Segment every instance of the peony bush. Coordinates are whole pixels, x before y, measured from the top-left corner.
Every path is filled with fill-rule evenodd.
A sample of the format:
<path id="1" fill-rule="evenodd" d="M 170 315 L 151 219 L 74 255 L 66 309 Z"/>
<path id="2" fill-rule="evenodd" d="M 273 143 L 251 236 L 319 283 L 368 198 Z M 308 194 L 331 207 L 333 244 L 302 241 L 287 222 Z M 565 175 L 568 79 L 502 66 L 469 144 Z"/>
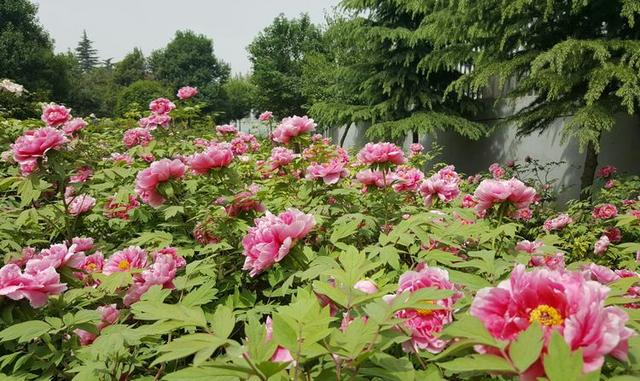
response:
<path id="1" fill-rule="evenodd" d="M 0 269 L 0 371 L 7 379 L 104 380 L 420 380 L 630 380 L 640 377 L 640 224 L 640 180 L 606 166 L 598 170 L 598 189 L 590 200 L 558 205 L 549 167 L 531 158 L 490 166 L 485 173 L 464 175 L 451 164 L 436 163 L 437 153 L 414 143 L 406 150 L 392 142 L 372 142 L 350 153 L 316 132 L 319 126 L 307 116 L 288 116 L 278 122 L 268 110 L 260 114 L 261 129 L 247 132 L 232 124 L 215 126 L 197 115 L 198 88 L 185 86 L 171 99 L 150 100 L 149 114 L 138 120 L 84 120 L 62 105 L 43 105 L 42 120 L 0 120 L 2 135 L 0 247 L 4 261 Z"/>

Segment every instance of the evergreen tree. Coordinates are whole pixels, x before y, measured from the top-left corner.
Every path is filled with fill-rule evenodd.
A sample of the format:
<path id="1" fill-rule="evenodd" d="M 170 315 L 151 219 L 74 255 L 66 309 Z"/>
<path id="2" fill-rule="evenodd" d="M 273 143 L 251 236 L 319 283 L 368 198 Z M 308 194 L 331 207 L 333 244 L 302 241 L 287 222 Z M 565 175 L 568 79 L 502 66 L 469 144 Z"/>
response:
<path id="1" fill-rule="evenodd" d="M 412 133 L 415 142 L 419 133 L 431 134 L 444 129 L 451 129 L 469 138 L 480 138 L 484 133 L 484 126 L 465 118 L 475 111 L 471 95 L 458 100 L 452 97 L 444 98 L 446 87 L 462 75 L 455 67 L 445 67 L 426 73 L 420 66 L 421 60 L 433 51 L 433 42 L 421 32 L 421 24 L 434 8 L 436 1 L 356 0 L 344 0 L 341 5 L 349 17 L 335 24 L 330 33 L 338 40 L 339 48 L 343 50 L 333 86 L 336 98 L 315 103 L 310 111 L 313 116 L 326 124 L 347 124 L 364 121 L 373 124 L 367 133 L 370 137 L 387 139 L 400 138 Z"/>
<path id="2" fill-rule="evenodd" d="M 429 36 L 436 42 L 437 50 L 424 59 L 421 65 L 431 71 L 444 67 L 466 65 L 473 69 L 452 83 L 448 90 L 462 96 L 469 91 L 478 91 L 495 82 L 502 91 L 501 97 L 511 99 L 532 96 L 534 100 L 505 121 L 515 123 L 522 134 L 544 130 L 559 118 L 570 117 L 563 129 L 564 137 L 576 138 L 582 149 L 586 149 L 586 157 L 581 180 L 583 189 L 591 189 L 597 164 L 600 137 L 615 126 L 614 116 L 618 113 L 637 114 L 640 94 L 640 25 L 638 18 L 640 11 L 637 0 L 554 0 L 542 1 L 520 0 L 507 2 L 494 0 L 451 0 L 432 13 L 421 27 L 421 33 Z"/>
<path id="3" fill-rule="evenodd" d="M 145 79 L 147 73 L 146 62 L 145 58 L 142 52 L 139 48 L 134 48 L 133 51 L 126 55 L 123 59 L 115 65 L 114 76 L 115 81 L 120 85 L 127 86 L 137 81 Z"/>
<path id="4" fill-rule="evenodd" d="M 98 65 L 99 61 L 97 54 L 97 50 L 93 48 L 93 42 L 88 39 L 86 31 L 84 29 L 82 37 L 76 49 L 76 56 L 80 64 L 80 68 L 83 72 L 87 72 L 93 69 Z"/>

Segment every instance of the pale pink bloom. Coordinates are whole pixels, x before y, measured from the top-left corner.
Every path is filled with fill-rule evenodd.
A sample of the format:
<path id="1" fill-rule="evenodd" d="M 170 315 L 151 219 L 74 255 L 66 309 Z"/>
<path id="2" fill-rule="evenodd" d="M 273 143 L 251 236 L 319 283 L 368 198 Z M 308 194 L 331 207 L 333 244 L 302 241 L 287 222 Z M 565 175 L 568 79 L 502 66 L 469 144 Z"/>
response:
<path id="1" fill-rule="evenodd" d="M 143 146 L 147 146 L 153 139 L 153 138 L 148 129 L 140 128 L 126 130 L 123 136 L 123 143 L 127 148 L 131 148 L 138 145 Z"/>
<path id="2" fill-rule="evenodd" d="M 115 163 L 122 163 L 128 166 L 132 164 L 133 164 L 134 160 L 127 154 L 119 153 L 112 153 L 109 158 L 109 159 Z"/>
<path id="3" fill-rule="evenodd" d="M 400 278 L 397 294 L 385 296 L 385 301 L 389 302 L 398 297 L 403 298 L 405 293 L 412 293 L 423 288 L 432 288 L 455 291 L 453 296 L 431 302 L 439 309 L 407 309 L 401 310 L 396 313 L 397 318 L 404 320 L 403 324 L 405 328 L 411 334 L 411 339 L 403 343 L 403 349 L 407 352 L 416 352 L 420 350 L 425 350 L 431 353 L 440 353 L 446 346 L 449 341 L 439 338 L 439 334 L 445 326 L 453 321 L 453 306 L 462 295 L 449 280 L 448 271 L 434 267 L 429 267 L 424 264 L 419 264 L 415 271 L 405 272 Z"/>
<path id="4" fill-rule="evenodd" d="M 264 111 L 264 112 L 260 114 L 258 118 L 259 120 L 264 122 L 269 121 L 272 117 L 273 113 L 270 111 Z"/>
<path id="5" fill-rule="evenodd" d="M 158 257 L 164 255 L 170 256 L 174 260 L 176 268 L 181 268 L 185 266 L 186 266 L 186 261 L 183 257 L 178 254 L 176 249 L 172 247 L 166 247 L 164 248 L 159 250 L 153 254 L 153 257 L 154 261 L 158 261 Z"/>
<path id="6" fill-rule="evenodd" d="M 73 216 L 78 216 L 84 213 L 88 212 L 94 207 L 96 203 L 96 199 L 91 196 L 86 194 L 81 194 L 83 195 L 74 196 L 66 200 L 68 205 L 68 213 Z"/>
<path id="7" fill-rule="evenodd" d="M 198 94 L 198 87 L 185 86 L 181 88 L 180 88 L 177 93 L 177 97 L 181 100 L 186 100 L 195 96 Z"/>
<path id="8" fill-rule="evenodd" d="M 106 276 L 116 272 L 127 272 L 136 269 L 143 269 L 147 264 L 147 255 L 146 251 L 136 246 L 130 246 L 130 247 L 114 253 L 108 258 L 103 267 L 103 272 Z"/>
<path id="9" fill-rule="evenodd" d="M 35 259 L 42 262 L 33 261 L 29 261 L 25 269 L 26 272 L 36 272 L 41 268 L 50 266 L 56 269 L 63 267 L 79 268 L 85 260 L 85 256 L 84 252 L 78 249 L 76 245 L 73 244 L 69 246 L 65 244 L 52 244 L 48 249 L 43 249 Z"/>
<path id="10" fill-rule="evenodd" d="M 404 167 L 399 167 L 391 174 L 393 182 L 392 188 L 397 192 L 417 191 L 420 184 L 425 176 L 419 169 L 411 167 L 406 167 L 402 166 Z"/>
<path id="11" fill-rule="evenodd" d="M 9 263 L 12 263 L 17 265 L 21 267 L 25 265 L 30 259 L 37 258 L 38 254 L 35 248 L 31 247 L 24 247 L 21 251 L 21 256 L 10 261 Z"/>
<path id="12" fill-rule="evenodd" d="M 260 144 L 255 136 L 249 133 L 239 131 L 237 135 L 236 139 L 242 140 L 248 147 L 248 149 L 252 152 L 256 152 L 260 149 Z"/>
<path id="13" fill-rule="evenodd" d="M 317 143 L 322 142 L 323 138 L 324 137 L 320 134 L 314 134 L 311 138 L 311 139 L 313 143 Z"/>
<path id="14" fill-rule="evenodd" d="M 592 217 L 599 219 L 609 219 L 617 216 L 618 211 L 615 205 L 611 204 L 601 204 L 596 206 L 592 212 Z"/>
<path id="15" fill-rule="evenodd" d="M 513 178 L 507 181 L 508 185 L 509 185 L 511 193 L 507 200 L 512 203 L 517 209 L 521 209 L 526 208 L 532 203 L 533 203 L 536 197 L 536 192 L 534 188 L 526 186 L 523 182 L 517 179 Z"/>
<path id="16" fill-rule="evenodd" d="M 535 189 L 527 186 L 518 179 L 513 178 L 509 180 L 483 180 L 475 191 L 474 196 L 478 203 L 476 206 L 476 211 L 480 212 L 488 210 L 495 204 L 506 202 L 510 202 L 518 209 L 526 208 L 533 202 L 536 195 Z"/>
<path id="17" fill-rule="evenodd" d="M 164 183 L 172 179 L 180 179 L 184 176 L 186 168 L 184 164 L 179 160 L 162 159 L 158 161 L 153 162 L 150 167 L 139 172 L 136 178 L 135 191 L 143 201 L 153 207 L 160 206 L 166 199 L 158 192 L 157 188 L 159 184 Z"/>
<path id="18" fill-rule="evenodd" d="M 47 304 L 48 296 L 61 294 L 67 288 L 65 284 L 60 283 L 60 276 L 53 267 L 49 266 L 34 273 L 22 273 L 20 267 L 15 264 L 8 264 L 0 268 L 0 296 L 5 296 L 13 300 L 28 299 L 32 307 L 37 308 L 41 307 Z"/>
<path id="19" fill-rule="evenodd" d="M 41 116 L 41 120 L 48 126 L 54 127 L 58 127 L 66 122 L 71 119 L 70 109 L 68 109 L 64 106 L 51 103 L 44 106 L 43 111 Z"/>
<path id="20" fill-rule="evenodd" d="M 362 163 L 368 165 L 389 163 L 390 164 L 400 165 L 405 163 L 406 159 L 403 152 L 399 147 L 392 143 L 384 142 L 380 143 L 368 143 L 358 152 L 357 159 Z"/>
<path id="21" fill-rule="evenodd" d="M 52 127 L 46 127 L 28 131 L 16 139 L 15 143 L 10 145 L 13 155 L 14 160 L 21 166 L 21 171 L 23 175 L 28 175 L 36 169 L 38 165 L 37 160 L 45 157 L 46 153 L 52 149 L 59 149 L 67 141 L 62 132 Z"/>
<path id="22" fill-rule="evenodd" d="M 70 183 L 83 183 L 85 182 L 92 176 L 93 172 L 91 168 L 87 166 L 83 166 L 83 167 L 78 168 L 75 172 L 70 178 Z"/>
<path id="23" fill-rule="evenodd" d="M 221 134 L 224 135 L 235 135 L 239 132 L 236 126 L 232 124 L 225 124 L 223 125 L 216 126 L 216 131 Z"/>
<path id="24" fill-rule="evenodd" d="M 607 267 L 592 263 L 582 267 L 582 273 L 586 280 L 591 280 L 596 281 L 602 284 L 606 285 L 615 281 L 616 281 L 622 278 L 611 269 Z"/>
<path id="25" fill-rule="evenodd" d="M 72 245 L 76 245 L 76 251 L 81 252 L 88 252 L 92 250 L 94 246 L 94 242 L 93 238 L 87 237 L 76 237 L 72 238 Z"/>
<path id="26" fill-rule="evenodd" d="M 461 203 L 462 207 L 467 208 L 474 208 L 477 204 L 477 203 L 471 194 L 466 194 L 463 198 Z"/>
<path id="27" fill-rule="evenodd" d="M 502 178 L 505 174 L 505 170 L 497 163 L 494 163 L 489 166 L 489 170 L 493 177 L 493 178 L 497 180 Z"/>
<path id="28" fill-rule="evenodd" d="M 84 261 L 79 268 L 85 272 L 90 274 L 102 271 L 104 266 L 104 255 L 99 251 L 95 253 L 85 257 Z"/>
<path id="29" fill-rule="evenodd" d="M 147 118 L 145 127 L 150 130 L 153 130 L 159 127 L 167 128 L 169 125 L 172 119 L 168 114 L 156 114 L 154 113 Z"/>
<path id="30" fill-rule="evenodd" d="M 105 206 L 105 216 L 108 218 L 118 218 L 124 220 L 128 220 L 131 212 L 136 209 L 140 206 L 140 204 L 136 197 L 132 195 L 129 195 L 127 203 L 119 203 L 115 201 L 115 197 L 109 197 Z"/>
<path id="31" fill-rule="evenodd" d="M 269 161 L 271 168 L 275 170 L 275 169 L 283 167 L 287 165 L 293 161 L 296 156 L 293 151 L 284 147 L 276 147 L 272 149 L 271 154 Z"/>
<path id="32" fill-rule="evenodd" d="M 617 174 L 617 168 L 614 166 L 610 165 L 599 168 L 597 171 L 596 176 L 604 179 L 612 177 L 616 172 Z"/>
<path id="33" fill-rule="evenodd" d="M 379 188 L 383 188 L 390 185 L 393 179 L 390 173 L 385 177 L 382 171 L 376 170 L 367 169 L 362 171 L 361 171 L 356 174 L 356 180 L 364 186 L 364 191 L 366 192 L 369 186 L 374 186 Z"/>
<path id="34" fill-rule="evenodd" d="M 529 221 L 533 216 L 533 211 L 529 208 L 521 208 L 523 209 L 518 209 L 513 213 L 512 217 L 515 219 L 523 221 Z"/>
<path id="35" fill-rule="evenodd" d="M 460 180 L 458 175 L 455 171 L 455 167 L 451 165 L 443 168 L 422 183 L 420 187 L 420 192 L 424 199 L 425 205 L 431 206 L 436 199 L 438 199 L 443 202 L 448 203 L 460 195 L 459 184 Z"/>
<path id="36" fill-rule="evenodd" d="M 534 241 L 532 242 L 527 240 L 523 240 L 523 241 L 518 242 L 516 246 L 515 247 L 516 250 L 524 252 L 531 254 L 535 254 L 539 253 L 538 249 L 542 247 L 544 243 L 540 241 Z"/>
<path id="37" fill-rule="evenodd" d="M 188 158 L 190 169 L 193 173 L 202 175 L 207 174 L 210 170 L 224 168 L 229 166 L 233 160 L 234 155 L 231 149 L 226 145 L 219 144 L 215 145 L 210 145 L 205 152 L 194 154 Z"/>
<path id="38" fill-rule="evenodd" d="M 177 106 L 169 100 L 165 98 L 159 98 L 152 101 L 149 105 L 149 109 L 155 114 L 166 114 L 172 111 Z"/>
<path id="39" fill-rule="evenodd" d="M 72 135 L 81 130 L 87 127 L 87 123 L 81 118 L 75 118 L 65 123 L 64 124 L 62 128 L 63 132 L 67 135 Z"/>
<path id="40" fill-rule="evenodd" d="M 306 178 L 309 180 L 322 179 L 325 184 L 329 185 L 337 183 L 340 179 L 348 176 L 348 172 L 344 167 L 343 163 L 337 160 L 332 160 L 331 162 L 325 163 L 314 163 L 309 166 L 307 170 Z"/>
<path id="41" fill-rule="evenodd" d="M 243 155 L 249 150 L 249 146 L 248 145 L 243 139 L 239 138 L 235 138 L 230 141 L 230 148 L 233 154 L 237 156 L 239 156 Z"/>
<path id="42" fill-rule="evenodd" d="M 144 161 L 148 163 L 155 161 L 155 156 L 151 153 L 139 153 L 139 157 Z"/>
<path id="43" fill-rule="evenodd" d="M 271 358 L 271 361 L 276 362 L 290 362 L 294 361 L 294 360 L 290 352 L 282 346 L 278 345 L 276 349 Z M 266 341 L 269 342 L 272 340 L 273 331 L 272 324 L 272 320 L 269 315 L 266 320 L 265 326 L 266 332 Z"/>
<path id="44" fill-rule="evenodd" d="M 288 144 L 290 140 L 305 133 L 315 130 L 316 124 L 313 119 L 311 119 L 306 116 L 301 117 L 297 116 L 284 118 L 278 126 L 274 130 L 272 134 L 272 140 L 282 144 Z"/>
<path id="45" fill-rule="evenodd" d="M 417 143 L 414 143 L 410 145 L 410 152 L 412 156 L 418 155 L 422 153 L 424 149 L 424 148 L 421 144 Z"/>
<path id="46" fill-rule="evenodd" d="M 305 237 L 315 225 L 314 215 L 306 214 L 296 209 L 288 209 L 276 216 L 267 211 L 264 217 L 258 218 L 254 221 L 255 225 L 249 229 L 248 234 L 243 238 L 242 243 L 244 249 L 243 254 L 246 258 L 243 268 L 245 270 L 250 270 L 250 276 L 256 276 L 283 259 L 286 256 L 297 241 Z"/>
<path id="47" fill-rule="evenodd" d="M 609 354 L 625 361 L 627 353 L 627 341 L 634 331 L 625 327 L 628 317 L 625 312 L 616 307 L 605 307 L 605 302 L 609 289 L 599 283 L 585 280 L 579 272 L 555 271 L 544 268 L 539 268 L 527 273 L 523 265 L 517 265 L 509 279 L 502 282 L 496 287 L 490 287 L 479 290 L 471 305 L 470 313 L 481 320 L 491 335 L 500 340 L 512 341 L 533 322 L 541 324 L 545 334 L 545 348 L 551 333 L 555 331 L 561 334 L 573 352 L 581 348 L 584 360 L 583 372 L 587 373 L 599 369 L 603 364 L 605 355 Z M 532 379 L 543 376 L 543 369 L 537 361 L 523 376 Z"/>
<path id="48" fill-rule="evenodd" d="M 376 284 L 372 281 L 368 279 L 362 279 L 355 283 L 353 287 L 358 290 L 364 293 L 369 294 L 374 294 L 378 292 L 378 288 Z"/>
<path id="49" fill-rule="evenodd" d="M 123 299 L 123 303 L 128 306 L 138 301 L 144 293 L 146 293 L 152 286 L 157 285 L 170 289 L 174 288 L 173 281 L 175 278 L 178 267 L 178 260 L 184 261 L 180 256 L 164 253 L 159 253 L 155 255 L 153 264 L 147 268 L 136 278 Z"/>
<path id="50" fill-rule="evenodd" d="M 573 222 L 572 218 L 567 214 L 561 214 L 554 218 L 549 218 L 544 222 L 543 229 L 548 232 L 554 231 L 562 229 Z"/>
<path id="51" fill-rule="evenodd" d="M 604 254 L 607 250 L 610 244 L 610 240 L 609 239 L 606 235 L 603 235 L 595 242 L 594 247 L 594 253 L 598 255 L 600 255 Z"/>

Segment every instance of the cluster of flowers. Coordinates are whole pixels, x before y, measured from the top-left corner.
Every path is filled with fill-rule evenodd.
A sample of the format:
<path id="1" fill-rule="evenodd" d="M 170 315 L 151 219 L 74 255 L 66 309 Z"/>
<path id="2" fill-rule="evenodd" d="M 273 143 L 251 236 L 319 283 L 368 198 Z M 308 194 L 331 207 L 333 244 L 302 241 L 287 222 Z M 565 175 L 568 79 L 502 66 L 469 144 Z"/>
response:
<path id="1" fill-rule="evenodd" d="M 24 86 L 23 86 L 8 79 L 4 79 L 0 81 L 0 89 L 1 91 L 5 91 L 13 94 L 17 97 L 21 97 L 26 90 L 25 90 Z"/>

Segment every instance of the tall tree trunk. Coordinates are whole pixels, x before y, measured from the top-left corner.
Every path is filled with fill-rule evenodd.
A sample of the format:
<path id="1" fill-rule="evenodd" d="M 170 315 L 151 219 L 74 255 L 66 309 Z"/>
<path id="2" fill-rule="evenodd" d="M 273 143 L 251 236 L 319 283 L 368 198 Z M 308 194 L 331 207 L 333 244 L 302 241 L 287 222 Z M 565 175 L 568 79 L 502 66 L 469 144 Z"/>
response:
<path id="1" fill-rule="evenodd" d="M 580 200 L 585 200 L 590 199 L 592 192 L 592 187 L 594 180 L 595 174 L 598 164 L 598 153 L 595 148 L 595 144 L 592 142 L 588 143 L 586 154 L 583 171 L 581 178 L 581 187 Z M 598 141 L 600 140 L 600 136 L 598 136 Z"/>
<path id="2" fill-rule="evenodd" d="M 340 142 L 340 147 L 344 147 L 344 144 L 348 133 L 351 126 L 351 123 L 350 123 L 345 126 L 345 129 L 341 137 Z"/>
<path id="3" fill-rule="evenodd" d="M 413 130 L 415 131 L 412 131 L 412 143 L 419 143 L 419 134 L 417 130 Z"/>

